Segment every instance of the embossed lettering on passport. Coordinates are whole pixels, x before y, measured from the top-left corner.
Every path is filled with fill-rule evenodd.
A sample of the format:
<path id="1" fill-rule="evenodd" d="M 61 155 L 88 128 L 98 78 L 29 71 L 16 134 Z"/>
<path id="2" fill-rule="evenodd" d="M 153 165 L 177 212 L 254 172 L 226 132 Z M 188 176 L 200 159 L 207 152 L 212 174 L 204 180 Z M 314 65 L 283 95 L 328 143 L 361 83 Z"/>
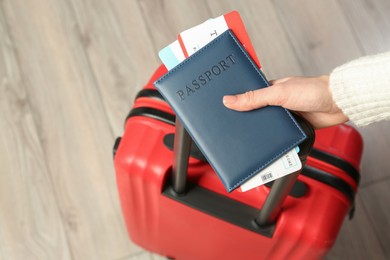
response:
<path id="1" fill-rule="evenodd" d="M 225 58 L 225 59 L 220 61 L 209 69 L 200 75 L 199 75 L 194 79 L 193 79 L 191 83 L 186 85 L 183 89 L 177 91 L 176 93 L 180 100 L 183 101 L 187 97 L 194 93 L 209 82 L 213 80 L 213 78 L 217 77 L 231 68 L 235 63 L 234 57 L 232 53 Z"/>

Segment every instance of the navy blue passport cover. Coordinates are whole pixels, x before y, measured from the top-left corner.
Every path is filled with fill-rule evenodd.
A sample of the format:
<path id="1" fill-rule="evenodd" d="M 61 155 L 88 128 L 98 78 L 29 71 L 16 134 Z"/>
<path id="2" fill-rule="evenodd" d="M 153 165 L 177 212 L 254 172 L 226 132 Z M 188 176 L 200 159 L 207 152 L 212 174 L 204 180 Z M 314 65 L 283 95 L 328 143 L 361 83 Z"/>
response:
<path id="1" fill-rule="evenodd" d="M 288 110 L 281 107 L 271 106 L 247 112 L 239 112 L 228 109 L 222 103 L 223 95 L 244 93 L 250 90 L 267 87 L 269 83 L 230 30 L 228 30 L 174 68 L 154 83 L 157 88 L 171 106 L 191 136 L 203 153 L 229 192 L 233 190 L 277 159 L 301 143 L 307 137 Z"/>

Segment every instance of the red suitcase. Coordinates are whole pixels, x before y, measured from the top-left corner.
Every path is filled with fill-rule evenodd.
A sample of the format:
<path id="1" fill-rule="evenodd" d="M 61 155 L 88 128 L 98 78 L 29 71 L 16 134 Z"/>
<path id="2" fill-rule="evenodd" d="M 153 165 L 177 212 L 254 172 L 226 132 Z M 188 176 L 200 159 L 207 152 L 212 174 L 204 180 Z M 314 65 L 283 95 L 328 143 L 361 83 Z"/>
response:
<path id="1" fill-rule="evenodd" d="M 329 251 L 335 240 L 346 215 L 353 212 L 353 203 L 359 180 L 359 167 L 362 151 L 362 139 L 358 132 L 352 127 L 344 125 L 316 131 L 316 138 L 313 149 L 302 171 L 289 194 L 285 199 L 280 192 L 289 190 L 285 185 L 290 185 L 296 173 L 289 175 L 290 180 L 277 179 L 271 189 L 267 184 L 243 193 L 236 190 L 228 194 L 210 166 L 202 160 L 202 156 L 197 149 L 192 149 L 188 165 L 187 186 L 183 193 L 177 194 L 171 182 L 172 168 L 176 171 L 187 169 L 186 160 L 178 161 L 173 165 L 174 155 L 172 151 L 175 116 L 169 106 L 154 88 L 152 83 L 167 71 L 161 66 L 155 73 L 149 83 L 141 90 L 127 119 L 123 136 L 114 146 L 114 160 L 119 194 L 124 217 L 130 237 L 135 243 L 155 253 L 177 259 L 320 259 Z M 173 184 L 183 188 L 183 175 L 174 175 L 175 179 Z M 181 140 L 175 148 L 175 152 L 187 145 Z M 258 221 L 273 222 L 268 225 L 258 225 Z M 183 134 L 179 131 L 176 135 L 176 140 Z M 306 152 L 312 146 L 307 142 Z"/>

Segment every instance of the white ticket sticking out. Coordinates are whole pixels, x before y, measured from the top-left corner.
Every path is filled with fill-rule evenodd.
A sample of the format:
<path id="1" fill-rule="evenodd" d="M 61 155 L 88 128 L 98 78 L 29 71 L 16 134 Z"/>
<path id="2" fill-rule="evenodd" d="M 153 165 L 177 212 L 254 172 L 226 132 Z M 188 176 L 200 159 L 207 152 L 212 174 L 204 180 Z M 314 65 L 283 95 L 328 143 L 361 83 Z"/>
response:
<path id="1" fill-rule="evenodd" d="M 228 30 L 228 27 L 224 16 L 219 16 L 219 17 L 212 19 L 206 21 L 179 34 L 188 55 L 190 56 L 211 41 L 220 34 Z M 169 71 L 185 59 L 182 49 L 178 40 L 176 40 L 164 48 L 159 52 L 159 56 L 162 61 Z"/>
<path id="2" fill-rule="evenodd" d="M 301 169 L 302 165 L 297 152 L 298 147 L 293 149 L 274 162 L 265 169 L 260 172 L 240 186 L 241 191 L 244 192 L 264 184 L 287 175 L 297 171 Z"/>
<path id="3" fill-rule="evenodd" d="M 190 56 L 198 50 L 203 47 L 210 42 L 220 34 L 224 32 L 229 29 L 224 16 L 220 16 L 214 19 L 210 19 L 203 23 L 180 33 L 180 36 L 184 46 L 189 56 Z"/>
<path id="4" fill-rule="evenodd" d="M 161 60 L 164 64 L 169 71 L 181 62 L 185 60 L 185 57 L 183 53 L 178 40 L 176 40 L 164 48 L 159 52 L 159 56 Z"/>

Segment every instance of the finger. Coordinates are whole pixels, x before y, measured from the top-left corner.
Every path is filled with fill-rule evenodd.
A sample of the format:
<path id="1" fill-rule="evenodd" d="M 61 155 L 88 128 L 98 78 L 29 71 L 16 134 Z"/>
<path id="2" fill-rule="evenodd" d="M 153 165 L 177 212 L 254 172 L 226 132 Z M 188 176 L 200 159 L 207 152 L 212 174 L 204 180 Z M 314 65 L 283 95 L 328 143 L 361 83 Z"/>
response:
<path id="1" fill-rule="evenodd" d="M 271 87 L 251 91 L 241 94 L 229 96 L 224 96 L 223 101 L 224 105 L 229 108 L 234 110 L 241 111 L 247 111 L 260 108 L 269 105 L 281 105 L 280 96 L 278 89 L 279 88 Z"/>
<path id="2" fill-rule="evenodd" d="M 285 82 L 291 79 L 291 77 L 287 77 L 283 78 L 275 80 L 271 80 L 270 83 L 271 85 L 280 84 Z"/>

